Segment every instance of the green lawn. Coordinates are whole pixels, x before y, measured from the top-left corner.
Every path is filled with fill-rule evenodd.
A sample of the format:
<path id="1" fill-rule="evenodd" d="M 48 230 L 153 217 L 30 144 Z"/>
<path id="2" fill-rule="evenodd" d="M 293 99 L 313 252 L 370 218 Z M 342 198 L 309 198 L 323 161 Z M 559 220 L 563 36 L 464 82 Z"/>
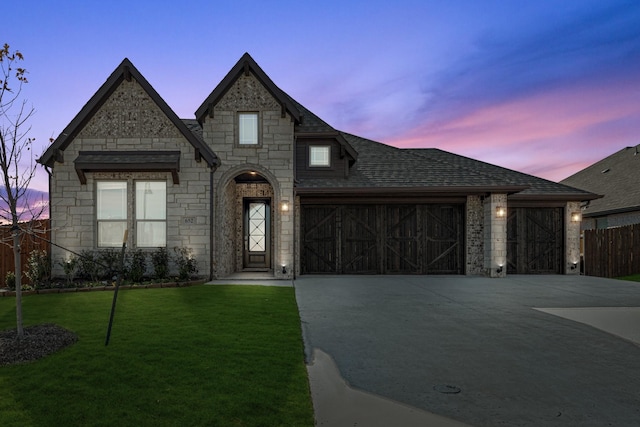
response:
<path id="1" fill-rule="evenodd" d="M 41 323 L 55 323 L 77 333 L 79 342 L 54 355 L 29 364 L 0 367 L 0 426 L 219 426 L 313 426 L 313 412 L 303 352 L 299 317 L 293 288 L 241 286 L 199 286 L 184 288 L 120 290 L 110 344 L 105 348 L 104 343 L 113 292 L 102 292 L 31 295 L 23 298 L 25 326 Z M 15 298 L 0 298 L 0 330 L 15 328 Z"/>
<path id="2" fill-rule="evenodd" d="M 634 275 L 618 277 L 617 279 L 621 280 L 625 280 L 630 281 L 640 282 L 640 274 L 634 274 Z"/>

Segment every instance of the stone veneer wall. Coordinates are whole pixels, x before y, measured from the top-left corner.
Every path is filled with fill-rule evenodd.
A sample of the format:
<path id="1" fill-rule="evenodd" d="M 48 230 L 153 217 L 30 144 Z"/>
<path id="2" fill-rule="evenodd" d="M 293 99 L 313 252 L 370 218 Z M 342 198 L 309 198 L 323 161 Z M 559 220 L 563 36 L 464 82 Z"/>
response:
<path id="1" fill-rule="evenodd" d="M 480 275 L 484 274 L 484 208 L 480 196 L 467 196 L 466 211 L 466 268 L 465 275 Z"/>
<path id="2" fill-rule="evenodd" d="M 292 278 L 294 268 L 289 268 L 286 274 L 282 274 L 280 265 L 293 265 L 293 223 L 290 213 L 282 213 L 280 208 L 283 201 L 287 201 L 292 207 L 293 199 L 294 165 L 294 123 L 288 114 L 281 118 L 281 106 L 252 74 L 248 76 L 242 74 L 213 108 L 213 117 L 206 116 L 203 125 L 203 137 L 218 156 L 221 163 L 214 176 L 216 192 L 223 192 L 230 181 L 241 172 L 254 171 L 266 178 L 273 188 L 272 210 L 273 240 L 272 262 L 276 278 Z M 255 146 L 238 146 L 237 141 L 237 112 L 259 112 L 259 144 Z M 229 233 L 222 229 L 231 225 L 222 219 L 228 218 L 229 206 L 216 206 L 216 225 L 220 228 L 216 232 L 216 258 L 214 262 L 217 266 L 216 276 L 221 277 L 228 272 L 222 267 L 223 255 L 220 245 L 225 245 L 222 238 Z M 242 242 L 235 241 L 236 253 Z M 235 265 L 236 272 L 242 265 Z"/>
<path id="3" fill-rule="evenodd" d="M 501 206 L 507 209 L 507 194 L 492 194 L 484 199 L 484 270 L 486 275 L 492 277 L 505 277 L 507 269 L 506 260 L 507 262 L 507 214 L 499 218 L 496 214 L 497 207 Z M 502 272 L 498 274 L 497 269 L 502 264 Z"/>
<path id="4" fill-rule="evenodd" d="M 564 274 L 580 274 L 580 243 L 581 225 L 580 221 L 572 221 L 571 217 L 573 212 L 580 212 L 580 202 L 567 202 L 565 209 L 564 227 L 565 241 L 565 263 Z"/>
<path id="5" fill-rule="evenodd" d="M 96 249 L 95 179 L 110 179 L 127 180 L 129 184 L 129 204 L 133 203 L 133 181 L 137 179 L 158 179 L 167 181 L 167 248 L 171 253 L 174 247 L 188 247 L 193 249 L 199 268 L 199 275 L 209 277 L 210 218 L 210 170 L 205 162 L 196 162 L 194 149 L 133 78 L 130 82 L 124 81 L 98 111 L 64 152 L 64 162 L 55 164 L 53 169 L 50 200 L 52 238 L 55 243 L 76 252 Z M 179 177 L 181 183 L 174 185 L 169 172 L 155 173 L 87 173 L 87 185 L 81 185 L 75 170 L 74 163 L 80 149 L 88 151 L 139 150 L 177 150 L 181 152 Z M 58 263 L 70 257 L 70 253 L 52 245 L 52 264 L 54 277 L 65 274 Z M 128 248 L 135 248 L 134 220 L 130 219 Z"/>

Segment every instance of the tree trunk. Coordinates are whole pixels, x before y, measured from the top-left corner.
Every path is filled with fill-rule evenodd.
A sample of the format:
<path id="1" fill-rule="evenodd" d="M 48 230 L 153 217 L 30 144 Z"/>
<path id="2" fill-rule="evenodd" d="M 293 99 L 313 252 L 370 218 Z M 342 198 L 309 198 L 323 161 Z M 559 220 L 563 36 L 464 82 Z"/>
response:
<path id="1" fill-rule="evenodd" d="M 17 335 L 20 339 L 24 336 L 22 312 L 22 291 L 21 287 L 22 277 L 20 247 L 20 228 L 15 224 L 12 231 L 13 241 L 14 267 L 15 277 L 16 307 Z"/>

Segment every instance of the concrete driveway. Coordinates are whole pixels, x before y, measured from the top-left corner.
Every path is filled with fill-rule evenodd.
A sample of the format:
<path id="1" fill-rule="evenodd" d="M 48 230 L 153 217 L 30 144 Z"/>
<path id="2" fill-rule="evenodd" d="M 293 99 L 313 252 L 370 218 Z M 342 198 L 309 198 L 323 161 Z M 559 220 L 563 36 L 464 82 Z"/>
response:
<path id="1" fill-rule="evenodd" d="M 321 350 L 333 358 L 343 378 L 356 389 L 476 426 L 635 426 L 640 424 L 640 345 L 610 332 L 587 324 L 574 314 L 565 319 L 563 310 L 540 311 L 534 308 L 640 307 L 640 284 L 581 276 L 511 276 L 505 279 L 451 276 L 303 276 L 295 280 L 295 289 L 303 327 L 307 356 L 311 358 L 315 348 Z M 634 317 L 622 316 L 620 322 L 635 322 Z M 632 331 L 640 329 L 637 325 L 625 328 Z"/>

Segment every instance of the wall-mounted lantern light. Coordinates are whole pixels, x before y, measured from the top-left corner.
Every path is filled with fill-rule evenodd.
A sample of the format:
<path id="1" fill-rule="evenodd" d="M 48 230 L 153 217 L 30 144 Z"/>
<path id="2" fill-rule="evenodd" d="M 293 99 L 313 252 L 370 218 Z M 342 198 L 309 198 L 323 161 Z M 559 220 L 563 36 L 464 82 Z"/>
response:
<path id="1" fill-rule="evenodd" d="M 572 212 L 571 215 L 571 221 L 574 222 L 580 222 L 582 218 L 582 216 L 581 212 Z"/>
<path id="2" fill-rule="evenodd" d="M 496 271 L 497 271 L 498 274 L 502 273 L 503 269 L 503 266 L 504 265 L 500 264 L 499 265 Z"/>
<path id="3" fill-rule="evenodd" d="M 287 200 L 283 200 L 281 204 L 281 208 L 282 212 L 288 212 L 289 210 L 289 202 Z"/>
<path id="4" fill-rule="evenodd" d="M 575 270 L 577 267 L 578 262 L 577 264 L 577 262 L 573 262 L 571 266 L 571 270 Z"/>
<path id="5" fill-rule="evenodd" d="M 282 274 L 287 274 L 286 265 L 283 264 L 282 267 Z"/>
<path id="6" fill-rule="evenodd" d="M 506 208 L 502 206 L 498 206 L 496 209 L 496 217 L 501 218 L 505 217 L 506 215 Z"/>

